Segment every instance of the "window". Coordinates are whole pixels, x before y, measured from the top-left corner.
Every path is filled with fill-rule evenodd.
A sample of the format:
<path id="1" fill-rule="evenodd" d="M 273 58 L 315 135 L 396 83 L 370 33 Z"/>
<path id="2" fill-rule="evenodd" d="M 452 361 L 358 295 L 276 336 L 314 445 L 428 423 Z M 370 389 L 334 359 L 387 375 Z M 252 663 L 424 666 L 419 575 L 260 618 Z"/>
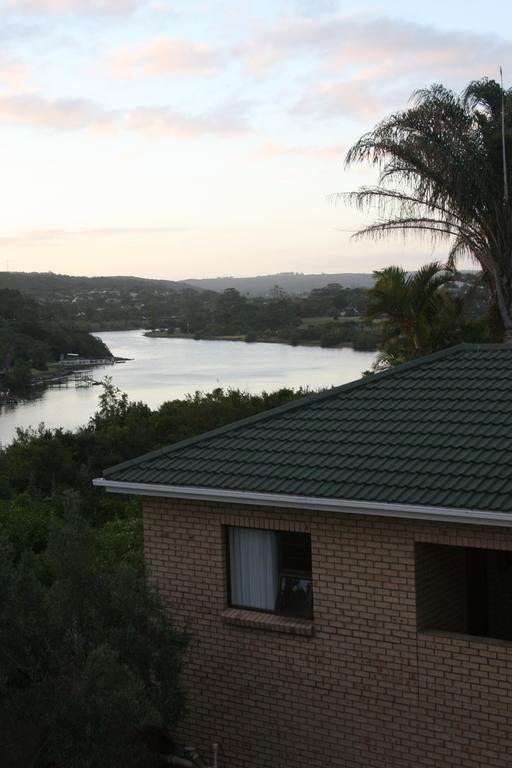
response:
<path id="1" fill-rule="evenodd" d="M 311 543 L 309 534 L 281 532 L 248 528 L 231 527 L 227 529 L 227 546 L 230 590 L 229 601 L 232 606 L 277 613 L 286 616 L 306 618 L 312 618 L 312 608 Z"/>
<path id="2" fill-rule="evenodd" d="M 416 544 L 416 584 L 418 629 L 444 631 L 512 641 L 512 552 L 429 544 Z"/>

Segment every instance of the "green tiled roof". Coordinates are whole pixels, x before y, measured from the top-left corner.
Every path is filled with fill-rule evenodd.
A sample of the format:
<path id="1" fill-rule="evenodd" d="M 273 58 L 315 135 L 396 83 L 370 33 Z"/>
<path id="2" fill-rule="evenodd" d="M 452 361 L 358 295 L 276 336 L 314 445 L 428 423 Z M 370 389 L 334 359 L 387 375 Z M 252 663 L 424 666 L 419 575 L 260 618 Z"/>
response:
<path id="1" fill-rule="evenodd" d="M 512 512 L 512 345 L 461 345 L 396 368 L 304 399 L 179 443 L 112 468 L 104 472 L 105 479 L 124 482 L 206 488 L 400 504 L 410 504 Z"/>

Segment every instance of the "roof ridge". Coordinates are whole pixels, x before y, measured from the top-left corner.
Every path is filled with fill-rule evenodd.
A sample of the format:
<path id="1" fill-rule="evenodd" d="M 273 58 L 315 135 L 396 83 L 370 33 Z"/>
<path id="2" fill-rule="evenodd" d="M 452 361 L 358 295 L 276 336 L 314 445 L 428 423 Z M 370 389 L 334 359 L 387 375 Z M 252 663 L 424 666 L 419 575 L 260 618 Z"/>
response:
<path id="1" fill-rule="evenodd" d="M 389 368 L 384 371 L 318 392 L 313 393 L 297 400 L 264 411 L 194 436 L 179 441 L 110 467 L 103 472 L 104 478 L 120 470 L 139 464 L 157 457 L 171 454 L 184 447 L 212 439 L 227 432 L 233 432 L 250 424 L 264 421 L 286 412 L 309 406 L 313 403 L 336 397 L 343 392 L 348 392 L 362 387 L 374 385 L 388 377 L 400 375 L 412 369 L 430 364 L 444 357 L 471 349 L 507 349 L 507 345 L 497 344 L 462 343 L 415 359 L 397 366 Z M 512 344 L 508 349 L 512 352 Z"/>

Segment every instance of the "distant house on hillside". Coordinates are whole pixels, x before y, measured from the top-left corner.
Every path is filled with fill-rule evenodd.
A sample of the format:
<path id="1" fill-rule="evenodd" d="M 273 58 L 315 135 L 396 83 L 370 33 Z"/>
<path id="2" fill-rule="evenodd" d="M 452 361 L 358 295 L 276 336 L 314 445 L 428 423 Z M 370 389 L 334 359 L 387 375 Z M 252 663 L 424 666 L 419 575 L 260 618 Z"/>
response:
<path id="1" fill-rule="evenodd" d="M 210 742 L 220 742 L 223 768 L 332 768 L 504 768 L 511 764 L 512 742 L 512 347 L 464 345 L 296 402 L 109 469 L 94 483 L 111 491 L 143 496 L 146 563 L 178 622 L 189 627 L 192 638 L 187 673 L 189 708 L 180 736 L 208 753 Z"/>

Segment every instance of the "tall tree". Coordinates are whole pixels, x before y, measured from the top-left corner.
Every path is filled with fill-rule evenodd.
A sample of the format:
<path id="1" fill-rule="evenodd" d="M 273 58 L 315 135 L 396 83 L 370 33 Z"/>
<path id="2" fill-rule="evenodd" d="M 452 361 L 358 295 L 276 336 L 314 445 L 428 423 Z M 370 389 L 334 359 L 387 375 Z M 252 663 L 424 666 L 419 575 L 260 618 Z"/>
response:
<path id="1" fill-rule="evenodd" d="M 370 162 L 379 167 L 379 180 L 376 186 L 361 188 L 348 196 L 362 209 L 378 204 L 379 220 L 361 230 L 358 234 L 379 237 L 394 231 L 420 233 L 431 237 L 451 241 L 450 258 L 452 264 L 460 255 L 467 255 L 480 265 L 490 296 L 490 328 L 493 339 L 512 342 L 512 202 L 508 191 L 512 186 L 512 89 L 504 90 L 497 82 L 486 78 L 470 83 L 460 97 L 439 84 L 415 93 L 410 107 L 389 116 L 357 141 L 347 154 L 346 164 Z"/>

